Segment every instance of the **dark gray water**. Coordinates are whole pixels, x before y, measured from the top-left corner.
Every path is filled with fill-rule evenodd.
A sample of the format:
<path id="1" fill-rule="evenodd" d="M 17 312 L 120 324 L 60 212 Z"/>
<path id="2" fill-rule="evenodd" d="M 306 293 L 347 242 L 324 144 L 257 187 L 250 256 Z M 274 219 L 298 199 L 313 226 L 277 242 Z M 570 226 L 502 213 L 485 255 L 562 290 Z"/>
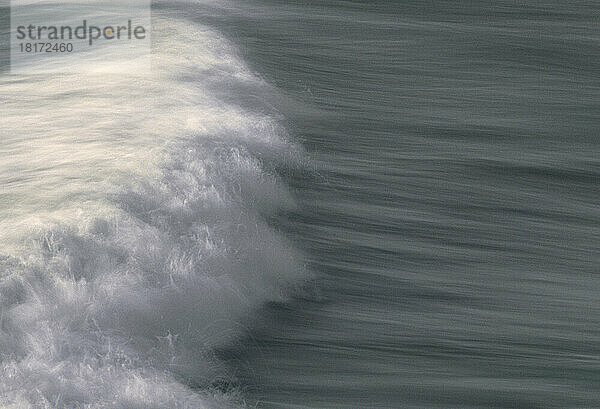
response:
<path id="1" fill-rule="evenodd" d="M 309 258 L 319 296 L 269 308 L 262 328 L 254 333 L 233 361 L 241 368 L 240 381 L 259 408 L 600 408 L 600 131 L 600 3 L 588 1 L 403 1 L 253 1 L 234 7 L 218 25 L 236 41 L 254 68 L 292 100 L 277 106 L 294 134 L 310 152 L 318 174 L 293 180 L 301 205 L 286 227 Z"/>

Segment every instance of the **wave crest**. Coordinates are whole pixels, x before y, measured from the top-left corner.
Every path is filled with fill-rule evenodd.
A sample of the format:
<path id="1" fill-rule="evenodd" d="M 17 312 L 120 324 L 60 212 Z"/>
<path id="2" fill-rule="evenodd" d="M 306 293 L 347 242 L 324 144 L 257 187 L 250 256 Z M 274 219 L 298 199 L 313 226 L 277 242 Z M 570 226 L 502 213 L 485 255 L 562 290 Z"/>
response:
<path id="1" fill-rule="evenodd" d="M 6 86 L 16 92 L 6 105 L 10 137 L 6 148 L 18 151 L 10 171 L 16 179 L 23 169 L 34 169 L 30 178 L 17 180 L 9 193 L 25 198 L 21 211 L 1 211 L 3 228 L 0 267 L 0 397 L 1 406 L 11 408 L 229 408 L 237 407 L 241 398 L 234 393 L 220 393 L 214 385 L 230 376 L 214 355 L 215 348 L 223 347 L 245 330 L 242 323 L 264 302 L 285 299 L 287 290 L 306 277 L 300 254 L 268 222 L 269 217 L 294 207 L 293 197 L 271 169 L 277 165 L 292 166 L 302 156 L 273 118 L 248 107 L 235 106 L 219 97 L 224 88 L 233 93 L 249 87 L 263 93 L 267 87 L 247 69 L 219 35 L 194 23 L 158 18 L 158 35 L 164 42 L 155 56 L 160 67 L 154 78 L 95 78 L 78 83 L 74 77 L 61 77 L 65 87 L 56 89 L 54 79 L 24 78 L 7 80 Z M 54 102 L 66 107 L 52 121 L 47 107 Z M 40 192 L 40 178 L 54 188 L 49 192 Z M 57 148 L 72 146 L 79 156 Z M 35 144 L 36 138 L 46 138 L 46 143 Z M 35 167 L 41 157 L 47 166 Z M 23 108 L 19 100 L 31 101 Z"/>

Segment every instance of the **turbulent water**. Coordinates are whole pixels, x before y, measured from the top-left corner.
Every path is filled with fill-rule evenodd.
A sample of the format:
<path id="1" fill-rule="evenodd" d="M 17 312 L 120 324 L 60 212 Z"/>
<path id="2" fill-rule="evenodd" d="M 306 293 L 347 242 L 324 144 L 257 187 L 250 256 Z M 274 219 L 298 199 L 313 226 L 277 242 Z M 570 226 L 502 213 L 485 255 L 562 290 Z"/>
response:
<path id="1" fill-rule="evenodd" d="M 0 406 L 8 408 L 369 408 L 600 408 L 600 140 L 600 6 L 594 2 L 549 0 L 456 2 L 450 1 L 344 1 L 207 0 L 155 2 L 153 10 L 153 74 L 0 76 Z"/>
<path id="2" fill-rule="evenodd" d="M 250 94 L 266 102 L 270 87 L 237 58 L 235 47 L 215 30 L 179 13 L 200 4 L 191 3 L 176 9 L 158 8 L 155 16 L 154 75 L 82 75 L 6 76 L 1 79 L 2 101 L 0 228 L 0 406 L 7 408 L 234 408 L 242 400 L 223 389 L 232 377 L 214 355 L 216 349 L 227 346 L 244 330 L 254 311 L 267 301 L 283 301 L 292 286 L 301 282 L 306 275 L 302 260 L 288 240 L 270 226 L 269 218 L 294 208 L 293 197 L 274 169 L 301 167 L 302 150 L 289 141 L 283 128 L 260 107 L 233 103 Z"/>

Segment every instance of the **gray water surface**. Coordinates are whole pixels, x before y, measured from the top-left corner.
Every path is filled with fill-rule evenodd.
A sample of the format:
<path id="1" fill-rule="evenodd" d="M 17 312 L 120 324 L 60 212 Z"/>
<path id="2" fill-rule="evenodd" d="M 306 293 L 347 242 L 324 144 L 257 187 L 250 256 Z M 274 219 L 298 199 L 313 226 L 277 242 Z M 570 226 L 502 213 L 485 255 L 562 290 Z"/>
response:
<path id="1" fill-rule="evenodd" d="M 245 57 L 265 79 L 280 88 L 291 100 L 277 107 L 315 162 L 316 175 L 297 177 L 293 183 L 302 205 L 285 226 L 308 256 L 318 294 L 290 305 L 274 305 L 268 308 L 263 325 L 233 358 L 250 401 L 263 408 L 600 408 L 600 162 L 600 5 L 596 2 L 516 1 L 308 1 L 296 2 L 253 0 L 230 11 L 228 17 L 216 22 L 242 48 Z"/>

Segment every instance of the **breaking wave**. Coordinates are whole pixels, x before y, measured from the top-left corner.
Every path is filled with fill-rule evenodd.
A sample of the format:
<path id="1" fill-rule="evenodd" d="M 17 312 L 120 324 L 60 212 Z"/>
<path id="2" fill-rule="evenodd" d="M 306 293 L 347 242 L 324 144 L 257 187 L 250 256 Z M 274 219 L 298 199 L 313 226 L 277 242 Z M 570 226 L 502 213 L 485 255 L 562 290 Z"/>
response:
<path id="1" fill-rule="evenodd" d="M 265 302 L 285 300 L 288 290 L 306 277 L 301 256 L 268 222 L 270 217 L 293 208 L 294 200 L 274 168 L 301 166 L 302 152 L 287 139 L 285 131 L 265 108 L 233 104 L 236 93 L 263 97 L 273 91 L 238 58 L 234 49 L 218 32 L 178 16 L 178 12 L 162 10 L 154 18 L 153 76 L 105 75 L 8 76 L 0 80 L 6 98 L 1 104 L 2 114 L 0 182 L 4 188 L 0 202 L 0 406 L 10 408 L 230 408 L 244 404 L 237 392 L 216 387 L 231 378 L 214 355 L 215 349 L 227 346 L 244 331 L 245 321 Z"/>

